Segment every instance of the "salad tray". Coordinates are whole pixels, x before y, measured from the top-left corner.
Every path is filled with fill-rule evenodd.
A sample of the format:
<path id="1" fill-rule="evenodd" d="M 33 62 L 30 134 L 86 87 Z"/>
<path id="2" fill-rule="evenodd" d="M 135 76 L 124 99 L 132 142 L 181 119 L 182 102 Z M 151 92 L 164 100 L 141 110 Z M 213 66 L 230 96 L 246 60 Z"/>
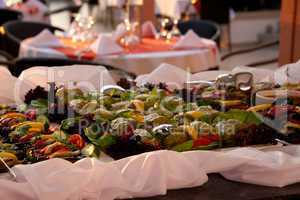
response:
<path id="1" fill-rule="evenodd" d="M 100 157 L 103 152 L 114 159 L 118 159 L 146 152 L 158 150 L 188 151 L 195 150 L 217 150 L 225 151 L 233 148 L 257 145 L 258 148 L 267 148 L 271 145 L 276 144 L 277 139 L 293 144 L 300 143 L 300 105 L 298 99 L 289 98 L 281 99 L 276 99 L 271 103 L 256 105 L 252 105 L 252 97 L 255 87 L 251 81 L 234 84 L 218 82 L 215 84 L 171 91 L 166 84 L 162 83 L 158 85 L 149 84 L 139 87 L 122 79 L 118 86 L 107 86 L 99 92 L 90 91 L 84 92 L 77 88 L 57 87 L 52 83 L 49 92 L 40 87 L 30 90 L 25 97 L 24 104 L 14 106 L 0 105 L 0 156 L 10 167 L 20 163 L 29 164 L 53 158 L 61 158 L 74 162 L 86 157 Z M 6 169 L 0 163 L 0 169 Z"/>

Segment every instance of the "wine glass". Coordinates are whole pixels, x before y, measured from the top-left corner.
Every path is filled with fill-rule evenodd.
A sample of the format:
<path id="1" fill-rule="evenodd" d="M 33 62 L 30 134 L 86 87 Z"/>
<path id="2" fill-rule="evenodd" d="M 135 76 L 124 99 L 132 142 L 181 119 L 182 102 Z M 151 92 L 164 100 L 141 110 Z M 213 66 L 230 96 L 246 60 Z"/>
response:
<path id="1" fill-rule="evenodd" d="M 71 27 L 68 32 L 68 35 L 71 36 L 73 43 L 75 46 L 76 50 L 75 54 L 79 60 L 80 59 L 81 59 L 84 54 L 89 51 L 90 51 L 90 46 L 85 42 L 94 40 L 96 37 L 96 33 L 92 30 L 94 23 L 94 19 L 90 16 L 84 16 L 80 14 L 75 14 L 75 19 L 71 26 Z"/>
<path id="2" fill-rule="evenodd" d="M 95 38 L 95 34 L 93 30 L 92 30 L 94 23 L 95 23 L 93 18 L 90 16 L 84 16 L 80 14 L 76 14 L 75 17 L 75 19 L 71 26 L 71 27 L 68 33 L 72 38 L 73 41 L 76 42 L 83 42 L 94 39 Z"/>
<path id="3" fill-rule="evenodd" d="M 167 18 L 161 18 L 160 21 L 160 31 L 158 35 L 158 39 L 167 39 L 168 35 L 169 35 L 169 31 L 167 30 L 167 26 L 170 22 L 171 21 Z"/>
<path id="4" fill-rule="evenodd" d="M 131 12 L 135 10 L 131 10 L 132 6 L 137 6 L 132 4 L 133 2 L 130 0 L 126 0 L 125 3 L 125 18 L 123 22 L 126 32 L 124 35 L 120 40 L 120 42 L 123 46 L 128 47 L 136 45 L 140 43 L 139 25 L 139 19 L 136 19 L 135 13 L 133 13 Z"/>
<path id="5" fill-rule="evenodd" d="M 178 26 L 179 18 L 174 18 L 172 22 L 172 29 L 169 33 L 168 32 L 167 39 L 169 42 L 172 38 L 180 35 L 180 30 L 179 32 Z"/>

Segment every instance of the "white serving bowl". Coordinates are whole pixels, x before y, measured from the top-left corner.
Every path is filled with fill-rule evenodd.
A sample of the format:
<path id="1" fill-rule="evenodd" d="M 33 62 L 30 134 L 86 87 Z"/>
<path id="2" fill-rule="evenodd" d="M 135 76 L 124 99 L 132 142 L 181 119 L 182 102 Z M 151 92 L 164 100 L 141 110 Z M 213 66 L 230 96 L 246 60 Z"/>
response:
<path id="1" fill-rule="evenodd" d="M 275 89 L 273 90 L 266 90 L 260 91 L 256 93 L 256 104 L 258 105 L 260 104 L 273 103 L 276 99 L 281 98 L 293 97 L 300 98 L 300 91 L 292 90 Z"/>

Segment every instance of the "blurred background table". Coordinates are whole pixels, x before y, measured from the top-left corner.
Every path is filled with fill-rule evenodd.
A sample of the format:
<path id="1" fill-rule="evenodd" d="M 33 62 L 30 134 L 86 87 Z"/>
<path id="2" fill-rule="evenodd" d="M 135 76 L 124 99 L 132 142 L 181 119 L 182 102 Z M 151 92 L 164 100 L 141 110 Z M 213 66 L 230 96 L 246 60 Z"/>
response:
<path id="1" fill-rule="evenodd" d="M 125 53 L 110 55 L 100 56 L 102 55 L 94 55 L 89 53 L 85 55 L 81 55 L 80 57 L 97 62 L 114 66 L 118 68 L 138 75 L 150 73 L 162 63 L 168 63 L 189 70 L 193 73 L 204 71 L 218 67 L 220 62 L 218 49 L 211 49 L 207 48 L 199 49 L 172 50 L 170 45 L 164 45 L 167 47 L 156 47 L 159 48 L 167 48 L 164 50 L 156 50 L 158 49 L 151 50 L 153 43 L 159 43 L 154 39 L 146 39 L 142 45 Z M 71 57 L 77 59 L 75 54 L 74 49 L 61 49 L 63 51 L 51 48 L 45 48 L 30 46 L 22 43 L 20 50 L 19 57 L 25 57 L 38 58 L 42 57 L 47 58 L 66 58 Z"/>

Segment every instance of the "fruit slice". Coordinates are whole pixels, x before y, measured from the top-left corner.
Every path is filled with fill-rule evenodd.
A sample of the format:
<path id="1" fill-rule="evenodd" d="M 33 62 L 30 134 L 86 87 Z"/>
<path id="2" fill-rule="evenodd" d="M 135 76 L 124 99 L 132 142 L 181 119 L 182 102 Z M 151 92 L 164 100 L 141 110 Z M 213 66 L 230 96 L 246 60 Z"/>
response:
<path id="1" fill-rule="evenodd" d="M 257 112 L 258 112 L 266 110 L 272 107 L 272 104 L 260 104 L 262 105 L 258 105 L 250 108 L 246 111 Z"/>
<path id="2" fill-rule="evenodd" d="M 10 165 L 10 167 L 18 163 L 18 159 L 17 159 L 16 155 L 13 154 L 8 152 L 0 152 L 0 156 L 9 167 Z M 0 170 L 2 170 L 6 169 L 6 168 L 2 162 L 0 162 Z"/>

